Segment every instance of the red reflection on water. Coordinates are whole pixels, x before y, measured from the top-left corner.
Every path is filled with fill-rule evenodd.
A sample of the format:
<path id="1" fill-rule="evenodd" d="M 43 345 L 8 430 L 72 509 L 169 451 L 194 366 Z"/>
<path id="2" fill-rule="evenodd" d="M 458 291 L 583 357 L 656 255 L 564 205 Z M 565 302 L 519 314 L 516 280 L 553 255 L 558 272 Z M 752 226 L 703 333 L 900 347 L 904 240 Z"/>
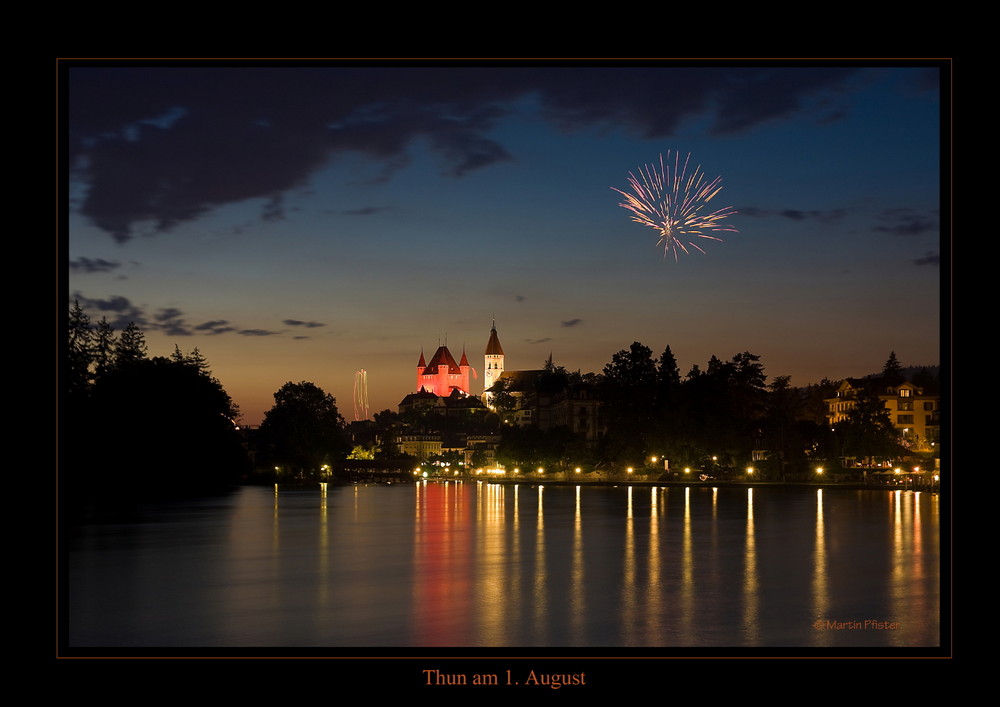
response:
<path id="1" fill-rule="evenodd" d="M 467 501 L 467 490 L 462 483 L 420 483 L 417 488 L 414 541 L 414 579 L 412 588 L 414 633 L 417 645 L 431 646 L 458 645 L 470 628 L 460 617 L 469 617 L 472 611 L 472 507 Z"/>

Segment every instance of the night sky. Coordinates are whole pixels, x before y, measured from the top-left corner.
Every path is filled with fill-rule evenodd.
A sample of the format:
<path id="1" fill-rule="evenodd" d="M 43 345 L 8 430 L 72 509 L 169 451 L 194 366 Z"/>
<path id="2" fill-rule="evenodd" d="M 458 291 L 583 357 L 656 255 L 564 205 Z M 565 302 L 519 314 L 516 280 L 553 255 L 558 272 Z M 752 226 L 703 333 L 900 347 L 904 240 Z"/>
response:
<path id="1" fill-rule="evenodd" d="M 683 374 L 715 355 L 725 360 L 744 350 L 759 355 L 769 378 L 788 374 L 794 386 L 877 372 L 893 350 L 904 366 L 940 364 L 941 148 L 944 65 L 807 64 L 511 65 L 300 65 L 274 61 L 265 66 L 71 63 L 63 74 L 68 200 L 69 297 L 78 299 L 95 322 L 103 316 L 119 331 L 132 320 L 144 330 L 151 356 L 199 348 L 250 424 L 258 424 L 283 382 L 311 381 L 336 397 L 343 416 L 353 420 L 352 391 L 356 371 L 367 370 L 371 413 L 395 406 L 413 388 L 416 360 L 446 341 L 457 359 L 464 347 L 479 377 L 472 392 L 481 393 L 483 354 L 494 317 L 509 369 L 539 369 L 548 357 L 570 370 L 600 372 L 615 352 L 638 340 L 658 354 L 669 344 Z M 615 188 L 628 190 L 628 175 L 670 150 L 724 183 L 711 208 L 733 207 L 735 232 L 679 258 L 664 254 L 654 230 L 631 221 Z"/>

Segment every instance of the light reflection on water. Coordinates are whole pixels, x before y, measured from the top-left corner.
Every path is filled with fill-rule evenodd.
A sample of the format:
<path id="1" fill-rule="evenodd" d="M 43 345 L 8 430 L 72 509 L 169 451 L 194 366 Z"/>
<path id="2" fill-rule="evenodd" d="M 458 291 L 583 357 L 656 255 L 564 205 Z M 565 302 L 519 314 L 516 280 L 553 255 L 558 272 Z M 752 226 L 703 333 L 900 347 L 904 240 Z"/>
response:
<path id="1" fill-rule="evenodd" d="M 75 527 L 69 554 L 69 637 L 71 646 L 228 647 L 445 647 L 449 646 L 558 647 L 910 647 L 939 645 L 939 496 L 912 492 L 770 487 L 595 487 L 508 485 L 451 482 L 392 486 L 330 486 L 328 490 L 243 488 L 226 498 L 148 509 L 142 522 Z"/>

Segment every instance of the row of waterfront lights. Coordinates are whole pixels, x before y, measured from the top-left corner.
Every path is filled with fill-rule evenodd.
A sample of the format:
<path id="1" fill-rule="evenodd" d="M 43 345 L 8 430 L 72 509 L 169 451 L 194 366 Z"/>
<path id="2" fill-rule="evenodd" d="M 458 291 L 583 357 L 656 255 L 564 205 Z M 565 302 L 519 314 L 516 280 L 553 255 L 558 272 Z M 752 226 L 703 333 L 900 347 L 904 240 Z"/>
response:
<path id="1" fill-rule="evenodd" d="M 499 467 L 486 469 L 482 468 L 476 469 L 476 474 L 482 474 L 503 475 L 508 474 L 506 470 Z M 745 470 L 746 476 L 751 476 L 756 473 L 756 469 L 749 465 Z M 427 472 L 423 470 L 421 466 L 414 469 L 413 474 L 427 476 Z M 815 470 L 816 475 L 823 475 L 825 470 L 822 466 L 818 466 Z M 690 467 L 686 467 L 682 470 L 684 474 L 690 474 L 692 470 Z M 626 472 L 630 474 L 634 473 L 634 468 L 630 466 L 626 468 Z M 900 467 L 896 467 L 893 471 L 897 474 L 904 473 Z M 539 475 L 544 473 L 544 467 L 538 467 L 536 471 Z M 913 473 L 920 473 L 920 467 L 916 465 L 913 469 Z M 575 467 L 574 472 L 578 474 L 582 473 L 581 467 Z M 511 472 L 514 474 L 520 474 L 520 469 L 516 468 Z M 322 469 L 324 472 L 329 473 L 329 467 L 325 465 Z M 459 470 L 455 469 L 453 474 L 458 476 Z M 280 470 L 280 467 L 275 467 L 276 472 Z M 448 464 L 441 465 L 445 467 L 451 466 Z"/>

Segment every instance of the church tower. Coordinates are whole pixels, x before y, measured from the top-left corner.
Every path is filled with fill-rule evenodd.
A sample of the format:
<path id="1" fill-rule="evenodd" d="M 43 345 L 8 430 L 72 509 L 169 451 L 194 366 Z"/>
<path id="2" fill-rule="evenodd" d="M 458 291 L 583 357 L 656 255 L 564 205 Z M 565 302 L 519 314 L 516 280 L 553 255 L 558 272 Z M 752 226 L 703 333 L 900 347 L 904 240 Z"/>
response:
<path id="1" fill-rule="evenodd" d="M 484 388 L 483 401 L 487 407 L 492 408 L 490 400 L 492 396 L 488 391 L 500 377 L 504 370 L 504 353 L 499 341 L 496 330 L 494 321 L 490 336 L 485 352 L 484 371 Z"/>

